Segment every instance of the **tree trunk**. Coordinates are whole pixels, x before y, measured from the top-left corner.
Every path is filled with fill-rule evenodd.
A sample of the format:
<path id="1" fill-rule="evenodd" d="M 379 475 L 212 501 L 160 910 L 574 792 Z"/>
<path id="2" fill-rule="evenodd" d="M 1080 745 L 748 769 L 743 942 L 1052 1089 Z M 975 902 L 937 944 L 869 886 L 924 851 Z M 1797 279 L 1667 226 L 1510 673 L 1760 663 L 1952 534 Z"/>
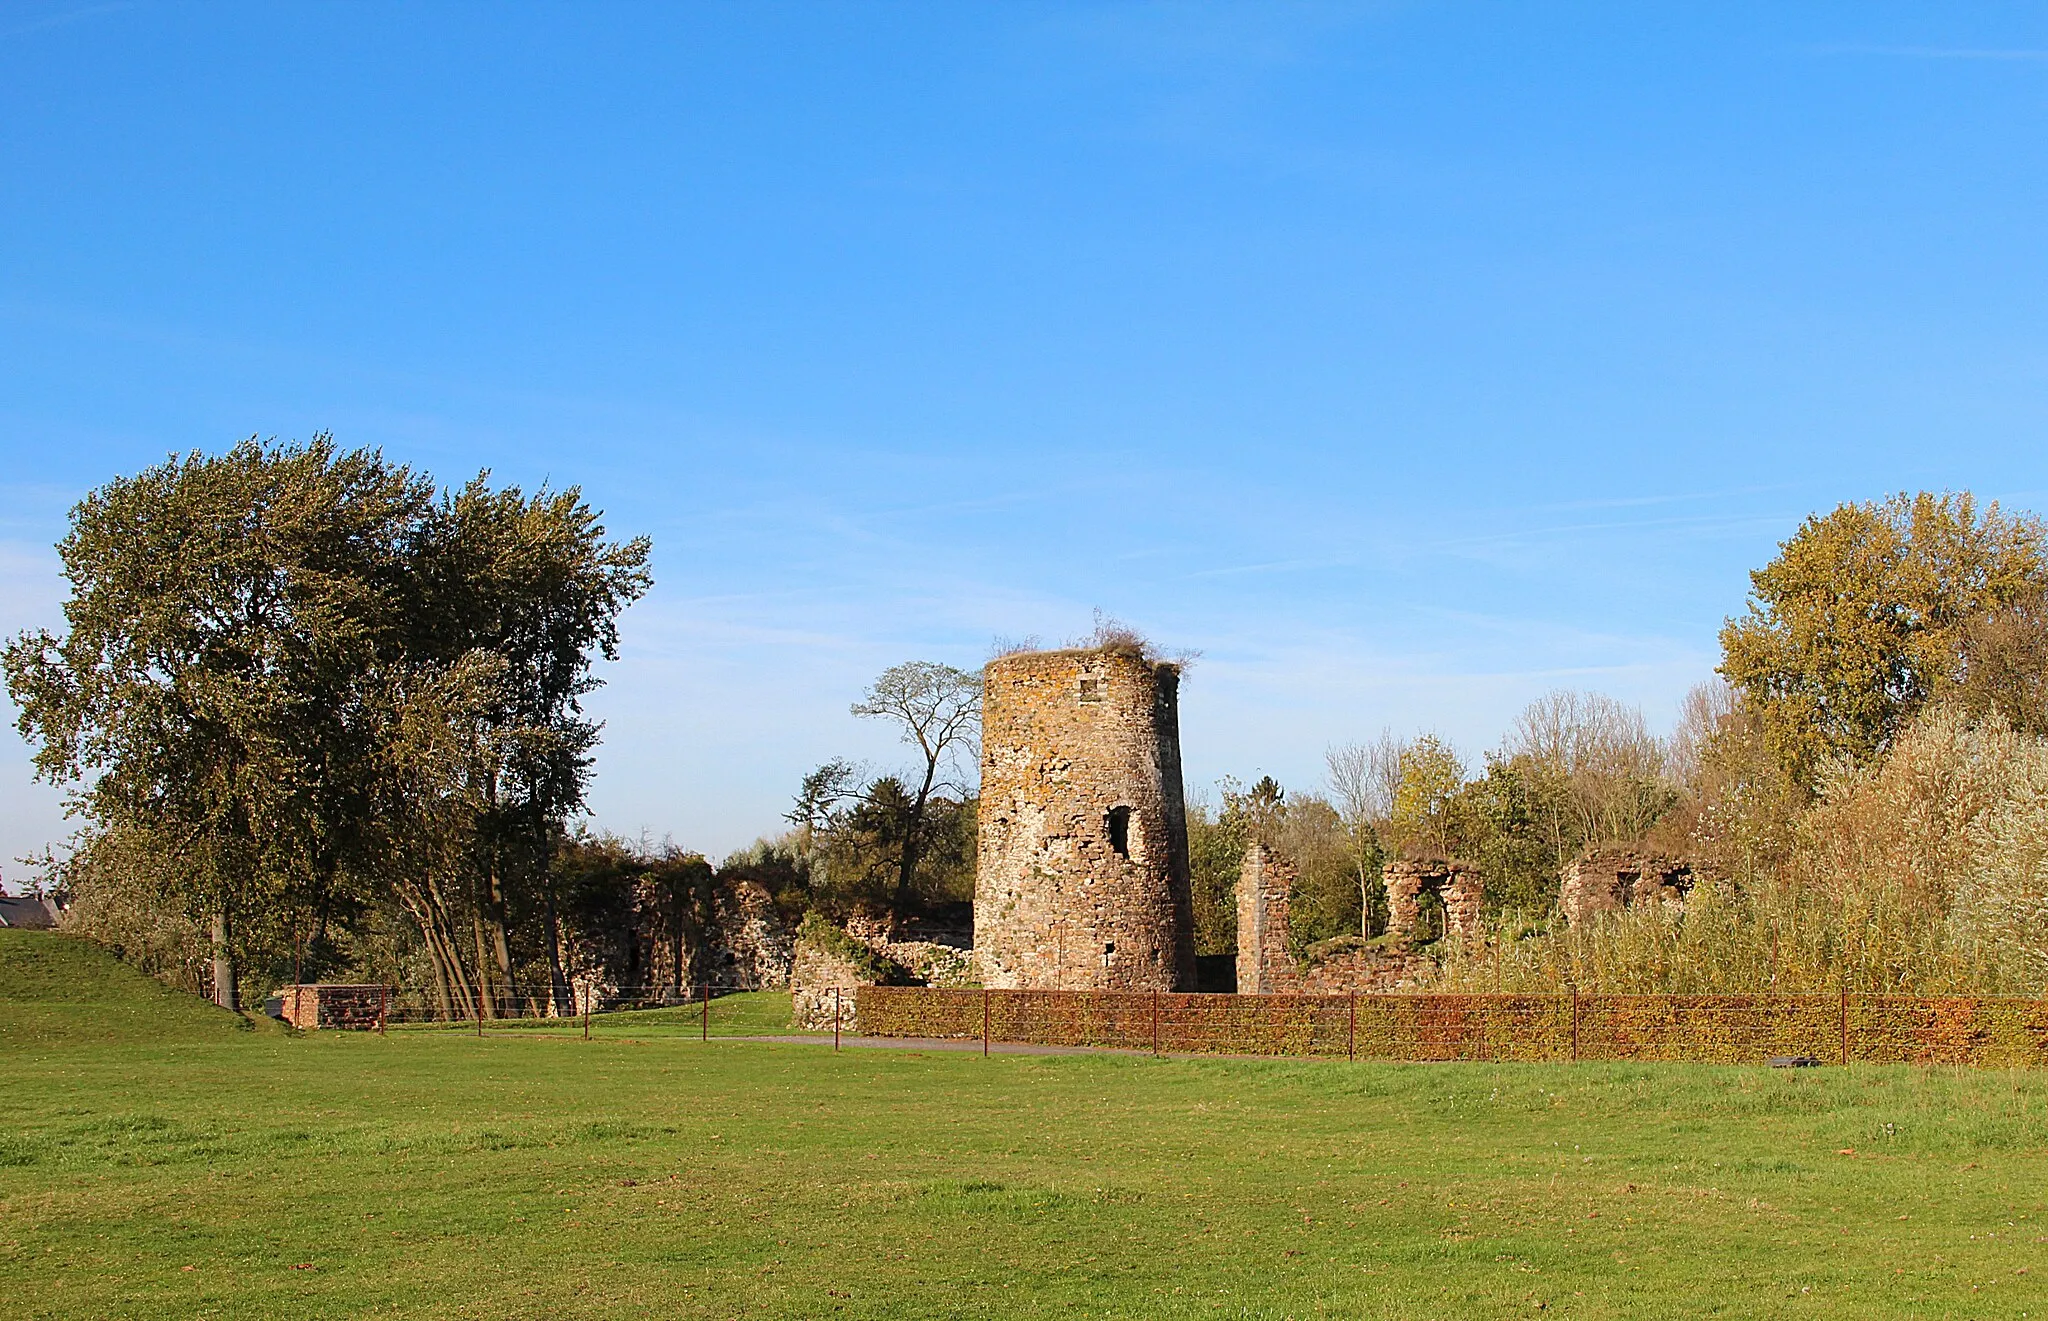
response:
<path id="1" fill-rule="evenodd" d="M 239 1012 L 240 1008 L 237 974 L 229 944 L 230 936 L 229 918 L 224 907 L 213 915 L 211 927 L 213 999 L 220 1007 Z"/>
<path id="2" fill-rule="evenodd" d="M 491 954 L 498 971 L 502 1008 L 514 1016 L 519 1015 L 518 999 L 508 936 L 508 909 L 502 875 L 503 860 L 501 847 L 494 843 L 490 852 L 490 865 L 486 874 L 486 924 L 489 931 Z"/>
<path id="3" fill-rule="evenodd" d="M 936 773 L 936 759 L 928 757 L 927 766 L 920 789 L 913 804 L 906 827 L 904 843 L 900 859 L 894 907 L 899 917 L 905 913 L 911 896 L 922 833 L 922 824 Z"/>
<path id="4" fill-rule="evenodd" d="M 487 951 L 487 939 L 484 920 L 480 912 L 472 913 L 472 933 L 476 963 L 476 994 L 479 1016 L 494 1019 L 498 1017 L 497 994 L 501 988 L 492 986 L 489 974 L 489 959 Z"/>
<path id="5" fill-rule="evenodd" d="M 551 1000 L 554 1015 L 558 1017 L 574 1015 L 574 1003 L 561 956 L 561 936 L 551 867 L 544 883 L 544 908 L 545 932 L 548 949 Z"/>
<path id="6" fill-rule="evenodd" d="M 460 1006 L 463 1017 L 482 1014 L 482 989 L 480 983 L 473 983 L 461 959 L 453 926 L 443 926 L 435 931 L 433 938 L 439 949 L 441 958 L 451 982 L 451 994 Z"/>
<path id="7" fill-rule="evenodd" d="M 504 1007 L 511 1016 L 520 1016 L 520 1000 L 513 975 L 506 924 L 501 914 L 494 914 L 489 924 L 492 941 L 492 952 L 503 990 Z"/>

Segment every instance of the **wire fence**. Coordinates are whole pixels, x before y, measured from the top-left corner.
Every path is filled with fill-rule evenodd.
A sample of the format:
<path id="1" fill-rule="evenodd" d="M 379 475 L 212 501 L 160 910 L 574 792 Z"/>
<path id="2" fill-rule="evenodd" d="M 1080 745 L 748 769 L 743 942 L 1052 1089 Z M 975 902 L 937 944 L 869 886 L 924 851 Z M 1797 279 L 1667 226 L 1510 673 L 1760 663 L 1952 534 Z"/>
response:
<path id="1" fill-rule="evenodd" d="M 493 1028 L 532 1028 L 552 1025 L 588 1034 L 589 1025 L 610 1015 L 658 1009 L 678 1009 L 677 1019 L 699 1017 L 702 1036 L 710 1036 L 716 1003 L 726 996 L 761 989 L 753 986 L 715 984 L 575 987 L 561 1001 L 544 992 L 441 1000 L 421 991 L 374 984 L 325 984 L 283 987 L 265 1006 L 273 1016 L 304 1030 L 323 1028 L 385 1032 L 389 1027 L 432 1026 L 467 1029 L 480 1035 Z"/>
<path id="2" fill-rule="evenodd" d="M 1119 1049 L 1172 1053 L 1404 1060 L 1560 1062 L 1582 1060 L 1747 1063 L 1934 1063 L 1989 1067 L 2048 1066 L 2048 1001 L 2017 998 L 1945 998 L 1855 994 L 1776 996 L 1362 994 L 1257 996 L 1130 992 L 1081 992 L 862 987 L 853 1024 L 864 1035 Z"/>
<path id="3" fill-rule="evenodd" d="M 1871 995 L 1356 994 L 1352 995 L 1258 995 L 925 988 L 868 986 L 812 990 L 811 1032 L 899 1039 L 942 1039 L 969 1043 L 1133 1050 L 1157 1053 L 1433 1061 L 1613 1061 L 1950 1064 L 1978 1067 L 2048 1067 L 2048 999 Z M 676 1011 L 655 1018 L 670 1035 L 778 1035 L 795 1030 L 779 1002 L 737 1010 L 721 1001 L 757 987 L 715 984 L 582 988 L 564 1005 L 543 997 L 451 1004 L 375 984 L 286 987 L 272 1002 L 275 1015 L 302 1028 L 371 1030 L 432 1025 L 475 1032 L 552 1027 L 584 1036 L 613 1016 L 654 1009 Z"/>

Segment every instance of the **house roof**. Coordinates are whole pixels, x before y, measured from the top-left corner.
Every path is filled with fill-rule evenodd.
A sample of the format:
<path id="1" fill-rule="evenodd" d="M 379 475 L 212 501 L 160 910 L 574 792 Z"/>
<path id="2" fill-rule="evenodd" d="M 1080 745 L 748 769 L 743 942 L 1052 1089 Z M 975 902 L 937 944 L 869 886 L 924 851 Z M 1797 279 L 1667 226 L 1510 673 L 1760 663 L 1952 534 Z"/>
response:
<path id="1" fill-rule="evenodd" d="M 57 914 L 53 906 L 42 898 L 31 896 L 19 897 L 0 895 L 0 927 L 32 929 L 51 929 L 57 925 Z"/>

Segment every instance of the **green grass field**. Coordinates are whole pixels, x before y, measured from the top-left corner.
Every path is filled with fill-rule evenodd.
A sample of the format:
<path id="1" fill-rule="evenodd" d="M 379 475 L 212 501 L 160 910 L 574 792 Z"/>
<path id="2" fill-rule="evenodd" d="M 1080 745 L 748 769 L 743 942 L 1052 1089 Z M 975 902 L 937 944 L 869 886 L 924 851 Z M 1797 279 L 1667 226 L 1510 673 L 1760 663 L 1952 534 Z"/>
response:
<path id="1" fill-rule="evenodd" d="M 1412 1065 L 1010 1056 L 695 1041 L 677 1024 L 634 1032 L 610 1024 L 591 1042 L 540 1032 L 286 1035 L 171 995 L 62 937 L 0 932 L 0 1250 L 7 1317 L 1409 1317 L 2048 1317 L 2048 1076 L 1874 1068 L 1787 1073 L 1715 1067 Z"/>

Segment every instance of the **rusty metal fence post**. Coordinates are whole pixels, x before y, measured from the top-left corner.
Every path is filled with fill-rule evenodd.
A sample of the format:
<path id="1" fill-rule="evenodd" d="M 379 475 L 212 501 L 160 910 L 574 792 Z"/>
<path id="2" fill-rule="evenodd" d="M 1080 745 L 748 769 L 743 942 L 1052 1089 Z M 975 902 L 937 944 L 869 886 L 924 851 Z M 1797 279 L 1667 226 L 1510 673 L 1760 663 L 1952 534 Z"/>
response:
<path id="1" fill-rule="evenodd" d="M 386 1023 L 390 994 L 390 988 L 386 986 L 380 986 L 380 1002 L 377 1027 L 378 1034 L 382 1036 L 386 1034 Z"/>
<path id="2" fill-rule="evenodd" d="M 1571 989 L 1571 1062 L 1576 1063 L 1580 1057 L 1580 1013 L 1579 994 L 1575 984 Z"/>
<path id="3" fill-rule="evenodd" d="M 834 1003 L 834 1049 L 836 1053 L 840 1048 L 841 1020 L 841 1004 L 839 988 L 835 987 L 833 991 Z"/>
<path id="4" fill-rule="evenodd" d="M 984 987 L 982 996 L 983 1022 L 982 1042 L 985 1059 L 989 1054 L 991 1030 L 990 993 L 988 989 Z"/>
<path id="5" fill-rule="evenodd" d="M 1347 1060 L 1356 1061 L 1356 1042 L 1357 994 L 1354 990 L 1349 997 L 1347 1039 Z"/>
<path id="6" fill-rule="evenodd" d="M 1151 1052 L 1156 1058 L 1159 1053 L 1159 992 L 1155 989 L 1152 993 L 1151 1016 Z"/>
<path id="7" fill-rule="evenodd" d="M 1840 1040 L 1841 1064 L 1846 1067 L 1850 1062 L 1849 1027 L 1849 994 L 1844 986 L 1841 992 L 1840 1001 Z"/>
<path id="8" fill-rule="evenodd" d="M 700 1040 L 708 1044 L 708 1031 L 711 994 L 711 988 L 708 983 L 703 986 L 702 1019 Z"/>

